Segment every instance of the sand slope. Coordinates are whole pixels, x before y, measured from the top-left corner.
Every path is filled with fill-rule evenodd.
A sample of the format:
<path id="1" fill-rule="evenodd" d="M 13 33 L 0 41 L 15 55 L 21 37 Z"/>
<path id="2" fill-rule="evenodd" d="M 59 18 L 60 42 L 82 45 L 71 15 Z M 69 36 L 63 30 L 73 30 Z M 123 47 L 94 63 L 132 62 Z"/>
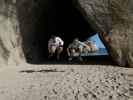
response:
<path id="1" fill-rule="evenodd" d="M 0 100 L 133 100 L 133 69 L 119 68 L 121 67 L 113 66 L 115 67 L 110 66 L 90 65 L 40 65 L 42 66 L 36 65 L 20 65 L 22 66 L 12 67 L 5 67 L 7 68 L 2 67 L 0 70 Z"/>

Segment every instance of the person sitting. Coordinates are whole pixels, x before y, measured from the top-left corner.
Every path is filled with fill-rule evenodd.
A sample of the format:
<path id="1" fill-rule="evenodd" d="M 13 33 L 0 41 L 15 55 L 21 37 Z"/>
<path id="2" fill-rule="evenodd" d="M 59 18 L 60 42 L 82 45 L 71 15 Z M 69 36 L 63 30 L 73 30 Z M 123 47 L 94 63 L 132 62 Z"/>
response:
<path id="1" fill-rule="evenodd" d="M 63 49 L 64 42 L 60 37 L 52 35 L 48 42 L 48 50 L 49 58 L 51 58 L 57 51 L 57 60 L 61 59 L 60 58 L 60 54 L 62 53 Z"/>
<path id="2" fill-rule="evenodd" d="M 95 42 L 87 40 L 83 42 L 90 48 L 87 48 L 87 51 L 90 52 L 94 52 L 98 51 L 98 49 L 95 43 Z"/>
<path id="3" fill-rule="evenodd" d="M 78 40 L 80 39 L 76 38 L 75 38 L 72 43 L 69 44 L 67 48 L 67 53 L 69 57 L 68 59 L 70 62 L 73 58 L 77 57 L 80 61 L 84 61 L 83 60 L 81 56 L 81 52 L 82 53 L 84 48 L 89 46 L 86 45 L 86 44 Z"/>
<path id="4" fill-rule="evenodd" d="M 57 60 L 61 59 L 60 58 L 60 55 L 63 51 L 64 41 L 59 37 L 55 37 L 56 44 L 57 46 L 56 51 L 57 49 Z"/>

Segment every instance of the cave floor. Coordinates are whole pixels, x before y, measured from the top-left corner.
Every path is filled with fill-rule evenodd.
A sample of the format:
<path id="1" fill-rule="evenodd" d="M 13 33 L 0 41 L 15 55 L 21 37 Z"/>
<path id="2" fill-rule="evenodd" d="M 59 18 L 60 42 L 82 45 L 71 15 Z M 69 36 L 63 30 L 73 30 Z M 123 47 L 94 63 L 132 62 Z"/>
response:
<path id="1" fill-rule="evenodd" d="M 64 65 L 56 64 L 51 65 L 47 64 L 43 65 L 37 65 L 23 64 L 15 67 L 9 66 L 0 68 L 0 100 L 133 100 L 133 69 L 129 68 L 124 68 L 116 66 L 106 65 L 68 65 L 62 64 Z"/>
<path id="2" fill-rule="evenodd" d="M 33 62 L 33 64 L 39 64 L 37 65 L 43 64 L 47 64 L 51 65 L 55 64 L 62 65 L 116 65 L 116 63 L 112 60 L 110 56 L 106 55 L 101 55 L 103 56 L 99 55 L 101 56 L 97 55 L 93 56 L 95 55 L 91 56 L 82 56 L 82 60 L 84 61 L 81 61 L 76 57 L 71 60 L 73 61 L 69 61 L 67 56 L 67 58 L 62 58 L 58 61 L 57 59 L 56 61 L 56 57 L 54 57 L 50 59 L 46 58 L 45 60 L 41 60 L 40 62 L 36 63 Z"/>

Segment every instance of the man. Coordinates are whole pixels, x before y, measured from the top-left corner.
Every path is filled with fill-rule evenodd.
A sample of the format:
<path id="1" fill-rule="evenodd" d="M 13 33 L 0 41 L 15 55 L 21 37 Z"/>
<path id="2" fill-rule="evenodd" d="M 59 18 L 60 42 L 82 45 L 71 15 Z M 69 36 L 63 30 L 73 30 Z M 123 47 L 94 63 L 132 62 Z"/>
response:
<path id="1" fill-rule="evenodd" d="M 63 50 L 64 41 L 59 37 L 57 36 L 52 35 L 48 42 L 48 49 L 49 57 L 52 57 L 57 51 L 57 60 L 61 59 L 60 58 L 60 55 Z"/>
<path id="2" fill-rule="evenodd" d="M 63 50 L 64 41 L 59 37 L 55 37 L 56 46 L 58 47 L 56 47 L 57 53 L 57 60 L 61 59 L 60 58 L 60 54 L 64 51 Z"/>
<path id="3" fill-rule="evenodd" d="M 73 42 L 70 44 L 69 45 L 67 49 L 68 56 L 69 56 L 68 60 L 70 61 L 74 58 L 77 57 L 81 62 L 82 60 L 81 53 L 83 52 L 83 48 L 86 47 L 88 47 L 86 44 L 78 40 L 78 38 L 75 38 Z"/>
<path id="4" fill-rule="evenodd" d="M 55 37 L 56 36 L 52 35 L 48 42 L 48 52 L 49 56 L 48 54 L 49 58 L 52 57 L 56 50 Z"/>

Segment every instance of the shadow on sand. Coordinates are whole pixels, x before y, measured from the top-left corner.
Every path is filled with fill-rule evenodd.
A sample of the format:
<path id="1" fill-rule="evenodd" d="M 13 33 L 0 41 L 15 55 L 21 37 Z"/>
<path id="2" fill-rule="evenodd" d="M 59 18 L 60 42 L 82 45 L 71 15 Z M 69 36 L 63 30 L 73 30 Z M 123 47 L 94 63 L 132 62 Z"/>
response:
<path id="1" fill-rule="evenodd" d="M 116 65 L 116 63 L 110 58 L 111 57 L 106 55 L 104 56 L 90 56 L 82 57 L 83 59 L 83 61 L 79 61 L 79 59 L 75 58 L 71 61 L 69 61 L 66 59 L 62 59 L 58 61 L 54 59 L 46 59 L 38 63 L 35 64 L 39 65 L 46 64 L 51 65 L 55 65 L 53 64 L 60 65 Z"/>
<path id="2" fill-rule="evenodd" d="M 40 72 L 41 74 L 41 72 L 45 73 L 54 72 L 66 72 L 64 71 L 59 71 L 56 69 L 48 69 L 44 70 L 23 70 L 19 72 L 24 73 L 29 73 Z"/>

